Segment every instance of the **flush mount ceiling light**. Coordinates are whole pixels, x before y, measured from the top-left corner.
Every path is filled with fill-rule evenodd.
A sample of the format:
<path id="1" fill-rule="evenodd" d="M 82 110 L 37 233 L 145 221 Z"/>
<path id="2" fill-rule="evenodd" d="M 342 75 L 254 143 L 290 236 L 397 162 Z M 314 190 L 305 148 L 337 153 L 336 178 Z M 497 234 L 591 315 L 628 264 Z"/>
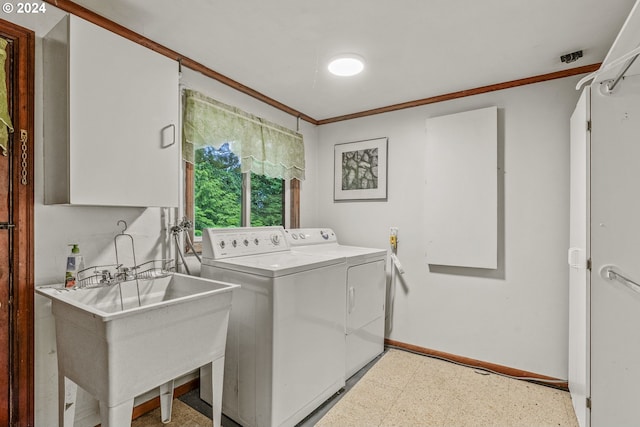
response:
<path id="1" fill-rule="evenodd" d="M 332 58 L 328 66 L 328 70 L 333 74 L 339 76 L 352 76 L 360 73 L 364 68 L 364 60 L 361 56 L 354 54 L 344 54 Z"/>

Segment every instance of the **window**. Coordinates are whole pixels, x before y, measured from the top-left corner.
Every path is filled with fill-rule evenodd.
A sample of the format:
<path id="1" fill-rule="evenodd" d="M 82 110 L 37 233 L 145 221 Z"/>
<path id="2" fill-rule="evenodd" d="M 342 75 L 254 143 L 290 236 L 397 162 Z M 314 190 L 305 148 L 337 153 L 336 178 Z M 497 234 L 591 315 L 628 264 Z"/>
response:
<path id="1" fill-rule="evenodd" d="M 227 142 L 218 149 L 210 146 L 201 147 L 195 151 L 194 177 L 194 235 L 199 238 L 202 228 L 232 227 L 247 226 L 243 221 L 243 203 L 250 203 L 250 226 L 263 226 L 284 225 L 284 180 L 276 178 L 270 178 L 259 174 L 241 172 L 241 160 L 231 150 Z M 243 188 L 250 188 L 250 197 L 243 197 Z"/>
<path id="2" fill-rule="evenodd" d="M 194 221 L 195 237 L 199 236 L 203 228 L 218 227 L 285 225 L 285 189 L 287 184 L 289 208 L 286 223 L 292 228 L 299 227 L 300 181 L 304 180 L 305 162 L 303 137 L 300 133 L 218 101 L 193 90 L 184 89 L 182 153 L 185 164 L 185 216 Z"/>

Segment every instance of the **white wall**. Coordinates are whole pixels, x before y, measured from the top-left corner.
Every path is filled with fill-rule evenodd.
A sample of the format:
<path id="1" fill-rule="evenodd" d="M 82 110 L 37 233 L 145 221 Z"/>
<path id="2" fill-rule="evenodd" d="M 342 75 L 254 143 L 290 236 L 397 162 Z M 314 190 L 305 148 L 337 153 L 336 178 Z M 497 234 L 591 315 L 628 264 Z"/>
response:
<path id="1" fill-rule="evenodd" d="M 44 205 L 43 150 L 43 86 L 46 80 L 42 72 L 42 38 L 64 14 L 48 3 L 46 15 L 30 16 L 13 14 L 2 17 L 36 32 L 35 121 L 35 278 L 36 286 L 63 282 L 66 256 L 69 251 L 68 243 L 79 243 L 87 266 L 115 263 L 113 237 L 122 230 L 116 223 L 123 218 L 129 225 L 127 232 L 134 236 L 137 261 L 143 261 L 165 257 L 172 257 L 169 227 L 177 222 L 175 209 L 145 208 L 92 207 Z M 57 365 L 54 324 L 48 299 L 36 295 L 35 320 L 35 425 L 40 426 L 52 426 L 57 424 Z M 247 96 L 191 70 L 184 69 L 182 81 L 189 87 L 289 128 L 296 129 L 296 119 L 251 97 Z M 304 134 L 307 166 L 306 175 L 308 180 L 302 183 L 302 216 L 308 218 L 314 217 L 316 209 L 314 196 L 315 166 L 316 127 L 300 120 L 300 132 Z M 95 425 L 99 423 L 98 407 L 94 399 L 79 390 L 75 425 Z M 150 165 L 140 162 L 141 173 Z M 147 400 L 148 396 L 136 402 Z"/>
<path id="2" fill-rule="evenodd" d="M 568 242 L 568 205 L 569 117 L 579 96 L 574 88 L 578 77 L 573 77 L 474 96 L 461 99 L 321 126 L 319 130 L 318 163 L 318 218 L 303 218 L 304 226 L 328 226 L 335 230 L 341 243 L 388 248 L 389 226 L 399 226 L 398 256 L 406 272 L 403 283 L 397 286 L 393 322 L 388 338 L 406 343 L 564 379 L 567 375 L 568 306 L 568 272 L 566 261 Z M 493 106 L 498 106 L 498 213 L 498 270 L 490 270 L 448 267 L 428 267 L 425 255 L 424 205 L 438 200 L 424 200 L 425 122 L 426 118 Z M 388 202 L 333 202 L 333 144 L 389 136 Z"/>

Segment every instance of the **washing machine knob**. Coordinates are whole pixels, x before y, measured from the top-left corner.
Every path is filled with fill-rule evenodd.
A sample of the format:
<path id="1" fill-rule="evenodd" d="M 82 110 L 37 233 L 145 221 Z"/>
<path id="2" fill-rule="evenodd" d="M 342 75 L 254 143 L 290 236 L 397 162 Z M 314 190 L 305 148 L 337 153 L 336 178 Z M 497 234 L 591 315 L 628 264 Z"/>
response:
<path id="1" fill-rule="evenodd" d="M 248 239 L 244 239 L 243 243 L 246 247 L 247 246 L 249 245 L 249 241 Z"/>
<path id="2" fill-rule="evenodd" d="M 232 245 L 234 248 L 237 247 L 238 242 L 236 242 L 238 241 L 234 239 L 232 242 Z"/>
<path id="3" fill-rule="evenodd" d="M 271 237 L 271 242 L 275 245 L 279 245 L 280 243 L 280 238 L 278 234 L 273 234 Z"/>
<path id="4" fill-rule="evenodd" d="M 223 240 L 219 242 L 219 245 L 221 249 L 224 249 L 226 245 L 225 241 Z"/>
<path id="5" fill-rule="evenodd" d="M 254 244 L 257 245 L 259 245 L 259 239 L 257 238 L 254 239 Z"/>
<path id="6" fill-rule="evenodd" d="M 323 230 L 321 230 L 320 233 L 322 237 L 324 240 L 328 240 L 329 236 L 329 234 Z"/>

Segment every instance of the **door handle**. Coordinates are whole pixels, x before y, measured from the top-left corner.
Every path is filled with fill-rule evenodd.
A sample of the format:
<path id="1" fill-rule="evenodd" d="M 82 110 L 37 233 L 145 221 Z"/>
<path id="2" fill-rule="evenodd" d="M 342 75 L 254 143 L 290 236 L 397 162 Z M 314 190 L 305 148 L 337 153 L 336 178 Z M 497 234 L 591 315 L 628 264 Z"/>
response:
<path id="1" fill-rule="evenodd" d="M 355 288 L 353 287 L 349 287 L 349 302 L 348 307 L 349 305 L 348 312 L 349 313 L 351 313 L 352 312 L 354 307 L 355 307 Z"/>

